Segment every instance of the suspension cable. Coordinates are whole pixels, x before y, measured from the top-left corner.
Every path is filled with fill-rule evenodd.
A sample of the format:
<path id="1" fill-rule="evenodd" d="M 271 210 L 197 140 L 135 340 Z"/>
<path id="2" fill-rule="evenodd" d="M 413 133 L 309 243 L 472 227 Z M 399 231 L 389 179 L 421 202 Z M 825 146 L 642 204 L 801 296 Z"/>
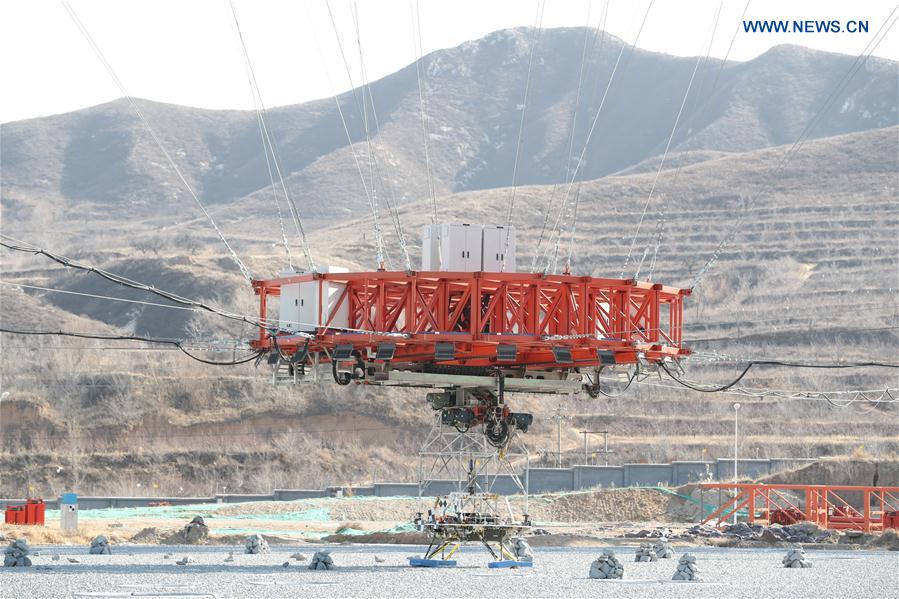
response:
<path id="1" fill-rule="evenodd" d="M 696 61 L 680 106 L 677 113 L 657 170 L 653 180 L 632 240 L 619 277 L 623 276 L 631 257 L 641 228 L 665 163 L 678 127 L 698 70 L 703 58 L 701 52 Z M 721 0 L 715 16 L 713 27 L 709 37 L 709 52 L 718 23 L 723 4 L 723 0 Z M 642 258 L 633 278 L 636 279 L 642 266 L 643 260 Z M 644 251 L 644 259 L 646 254 Z"/>
<path id="2" fill-rule="evenodd" d="M 664 235 L 666 215 L 673 195 L 669 192 L 662 203 L 657 219 L 656 228 L 656 241 L 646 280 L 651 281 Z M 751 1 L 748 0 L 741 15 L 724 57 L 720 64 L 710 89 L 701 105 L 695 110 L 695 114 L 702 114 L 705 108 L 711 100 L 717 88 L 717 84 L 724 66 L 728 60 L 734 43 Z M 705 64 L 709 61 L 720 14 L 720 8 L 705 58 Z M 679 163 L 671 180 L 672 191 L 678 181 L 683 165 Z M 696 96 L 701 97 L 705 81 L 704 77 Z"/>
<path id="3" fill-rule="evenodd" d="M 419 109 L 424 150 L 428 190 L 432 205 L 431 224 L 437 224 L 438 214 L 438 205 L 430 158 L 430 133 L 426 111 L 426 102 L 421 65 L 423 50 L 421 42 L 420 8 L 418 0 L 416 0 L 412 15 L 413 37 L 413 47 L 418 87 Z"/>
<path id="4" fill-rule="evenodd" d="M 832 92 L 825 100 L 791 147 L 787 151 L 770 175 L 769 182 L 774 180 L 785 168 L 788 162 L 802 146 L 817 121 L 831 105 L 839 92 L 843 90 L 857 73 L 861 69 L 895 24 L 899 18 L 893 16 L 899 8 L 898 3 L 885 19 L 881 28 L 858 55 Z M 716 247 L 711 256 L 691 283 L 690 288 L 695 289 L 717 261 L 724 249 L 732 243 L 746 218 L 745 212 L 724 236 Z M 748 204 L 752 206 L 752 197 Z M 748 206 L 745 211 L 749 211 Z"/>
<path id="5" fill-rule="evenodd" d="M 116 341 L 136 341 L 140 342 L 173 346 L 192 359 L 208 365 L 223 366 L 234 366 L 250 362 L 259 359 L 265 351 L 261 350 L 254 351 L 249 357 L 224 362 L 208 360 L 195 355 L 185 348 L 182 340 L 156 338 L 131 335 L 115 335 L 61 331 L 27 330 L 10 329 L 4 327 L 0 329 L 0 333 L 33 336 L 53 336 Z"/>
<path id="6" fill-rule="evenodd" d="M 268 328 L 260 321 L 238 314 L 226 311 L 220 308 L 145 284 L 94 266 L 78 262 L 64 256 L 10 237 L 6 235 L 0 234 L 1 238 L 9 241 L 0 241 L 0 246 L 16 251 L 38 255 L 42 255 L 66 267 L 93 273 L 113 283 L 153 294 L 178 304 L 218 315 L 228 319 L 243 322 L 258 328 Z"/>
<path id="7" fill-rule="evenodd" d="M 185 176 L 165 148 L 155 131 L 121 81 L 88 30 L 67 0 L 61 0 L 62 5 L 113 81 L 125 98 L 163 155 L 195 202 L 207 219 L 228 251 L 231 258 L 248 281 L 252 281 L 252 276 L 250 272 L 229 243 L 213 218 L 195 192 Z"/>
<path id="8" fill-rule="evenodd" d="M 589 23 L 592 4 L 588 2 L 586 19 L 585 32 L 578 81 L 571 117 L 568 124 L 568 148 L 566 160 L 560 165 L 560 172 L 559 176 L 561 180 L 567 182 L 571 169 L 571 163 L 574 145 L 574 136 L 576 128 L 577 113 L 579 109 L 585 70 L 588 43 L 590 31 Z M 559 184 L 555 183 L 552 187 L 546 206 L 542 225 L 532 260 L 531 271 L 535 271 L 542 243 Z M 601 19 L 599 27 L 593 31 L 593 46 L 600 31 L 602 31 L 602 40 L 605 40 L 604 19 Z M 554 232 L 565 206 L 560 206 L 559 214 L 554 223 Z M 603 15 L 607 12 L 608 0 L 605 1 Z"/>
<path id="9" fill-rule="evenodd" d="M 273 163 L 281 188 L 294 222 L 308 268 L 312 272 L 316 272 L 316 267 L 314 263 L 300 215 L 295 203 L 287 188 L 282 171 L 280 156 L 277 151 L 277 147 L 266 121 L 266 115 L 267 111 L 260 91 L 254 68 L 247 49 L 238 18 L 233 0 L 229 0 L 230 8 L 237 34 L 245 61 L 245 67 L 257 117 L 267 167 L 272 185 L 272 190 L 277 208 L 283 243 L 288 256 L 289 264 L 292 269 L 292 260 L 289 247 L 284 230 L 280 204 L 278 200 L 271 168 Z"/>
<path id="10" fill-rule="evenodd" d="M 339 115 L 348 139 L 349 148 L 352 154 L 366 196 L 372 213 L 376 245 L 377 260 L 379 269 L 384 268 L 386 261 L 385 250 L 376 197 L 374 197 L 366 182 L 364 173 L 355 151 L 343 111 L 335 94 Z M 357 108 L 361 114 L 363 110 L 356 92 L 348 62 L 330 4 L 329 0 L 324 0 L 348 79 L 353 97 Z M 316 44 L 319 49 L 319 54 L 327 76 L 327 67 L 316 37 Z M 366 141 L 370 149 L 370 141 L 366 121 L 365 126 Z M 304 5 L 306 9 L 308 15 L 308 6 Z M 312 35 L 315 39 L 314 29 Z"/>
<path id="11" fill-rule="evenodd" d="M 382 186 L 387 188 L 388 193 L 385 197 L 385 201 L 404 259 L 405 270 L 411 271 L 412 267 L 405 234 L 402 226 L 390 169 L 389 160 L 385 160 L 384 169 L 386 176 L 382 174 L 380 165 L 375 148 L 376 144 L 369 143 L 369 157 L 372 170 L 370 174 L 373 193 L 376 189 L 374 184 L 375 174 Z M 368 81 L 362 49 L 357 5 L 354 0 L 353 9 L 353 18 L 359 54 L 361 79 L 361 94 L 364 108 L 370 104 L 372 119 L 376 136 L 380 137 L 381 130 L 370 82 Z M 365 119 L 367 124 L 367 110 Z"/>
<path id="12" fill-rule="evenodd" d="M 520 155 L 528 108 L 530 87 L 534 60 L 538 45 L 545 6 L 545 0 L 538 1 L 534 30 L 530 43 L 528 65 L 525 84 L 523 103 L 514 161 L 508 211 L 507 216 L 504 248 L 502 255 L 500 271 L 504 272 L 511 236 L 511 231 L 517 185 L 517 178 Z"/>
<path id="13" fill-rule="evenodd" d="M 567 204 L 574 183 L 584 162 L 584 159 L 592 136 L 595 131 L 598 120 L 621 61 L 624 51 L 627 45 L 623 43 L 612 70 L 601 100 L 593 119 L 582 149 L 577 161 L 574 172 L 568 182 L 563 200 L 563 205 Z M 629 56 L 633 54 L 645 25 L 654 2 L 654 0 L 650 0 L 634 39 L 632 45 L 631 43 Z"/>
<path id="14" fill-rule="evenodd" d="M 745 367 L 735 379 L 723 384 L 703 387 L 685 380 L 674 374 L 664 362 L 660 363 L 663 370 L 674 380 L 683 386 L 695 391 L 707 393 L 715 393 L 725 391 L 737 385 L 748 373 L 755 366 L 779 366 L 803 369 L 839 369 L 875 367 L 882 368 L 899 369 L 899 364 L 878 362 L 834 363 L 820 363 L 816 364 L 802 363 L 797 363 L 775 360 L 755 360 L 747 363 Z"/>

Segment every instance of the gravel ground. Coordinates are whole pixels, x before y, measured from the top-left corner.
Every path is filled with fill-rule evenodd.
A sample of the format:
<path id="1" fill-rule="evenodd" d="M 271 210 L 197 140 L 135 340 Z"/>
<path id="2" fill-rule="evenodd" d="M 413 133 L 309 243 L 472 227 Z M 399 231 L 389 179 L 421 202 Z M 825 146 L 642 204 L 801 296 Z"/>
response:
<path id="1" fill-rule="evenodd" d="M 130 596 L 271 598 L 278 597 L 458 597 L 462 596 L 531 597 L 712 597 L 854 598 L 899 597 L 899 555 L 895 552 L 808 550 L 813 569 L 786 569 L 781 566 L 784 549 L 756 549 L 692 548 L 705 583 L 671 582 L 680 552 L 673 559 L 647 563 L 633 563 L 634 546 L 614 548 L 625 567 L 623 582 L 589 580 L 587 575 L 590 564 L 603 548 L 547 548 L 536 550 L 534 569 L 492 570 L 486 567 L 490 555 L 473 545 L 460 551 L 457 569 L 412 569 L 407 564 L 407 556 L 421 556 L 421 546 L 332 546 L 337 571 L 308 571 L 305 564 L 288 559 L 296 550 L 311 558 L 316 546 L 273 547 L 270 554 L 244 555 L 241 547 L 118 546 L 112 555 L 87 555 L 87 548 L 41 546 L 33 568 L 0 568 L 0 597 L 126 597 Z M 187 555 L 197 561 L 182 567 L 174 563 Z M 234 550 L 234 562 L 223 562 L 229 551 Z M 50 559 L 57 551 L 62 557 L 59 562 Z M 79 559 L 79 563 L 68 563 L 67 556 Z M 385 560 L 376 564 L 375 555 Z M 290 560 L 288 569 L 280 565 Z"/>

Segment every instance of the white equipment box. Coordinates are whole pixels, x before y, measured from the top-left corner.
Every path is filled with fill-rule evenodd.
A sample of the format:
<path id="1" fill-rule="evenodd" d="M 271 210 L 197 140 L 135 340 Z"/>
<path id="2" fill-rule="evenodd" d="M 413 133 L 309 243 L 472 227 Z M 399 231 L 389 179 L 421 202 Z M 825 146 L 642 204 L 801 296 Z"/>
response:
<path id="1" fill-rule="evenodd" d="M 485 225 L 483 228 L 482 271 L 487 272 L 516 272 L 516 240 L 514 227 L 509 227 Z"/>
<path id="2" fill-rule="evenodd" d="M 345 284 L 322 279 L 315 279 L 304 282 L 281 285 L 280 298 L 279 325 L 282 330 L 292 332 L 314 332 L 317 328 L 325 325 L 345 289 Z M 349 302 L 345 297 L 329 326 L 335 328 L 347 328 L 349 323 L 348 314 Z M 331 266 L 318 266 L 319 273 L 339 273 L 348 272 L 347 268 Z M 287 272 L 280 276 L 290 276 L 298 273 Z"/>
<path id="3" fill-rule="evenodd" d="M 474 272 L 482 269 L 482 230 L 479 225 L 461 224 L 433 224 L 424 226 L 422 237 L 422 271 Z"/>

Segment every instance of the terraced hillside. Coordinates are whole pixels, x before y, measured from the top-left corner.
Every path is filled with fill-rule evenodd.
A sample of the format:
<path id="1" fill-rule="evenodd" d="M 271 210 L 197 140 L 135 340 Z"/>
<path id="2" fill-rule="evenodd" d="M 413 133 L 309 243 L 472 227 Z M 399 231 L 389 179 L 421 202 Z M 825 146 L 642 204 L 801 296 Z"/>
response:
<path id="1" fill-rule="evenodd" d="M 570 250 L 573 273 L 634 276 L 695 288 L 686 313 L 686 341 L 696 352 L 683 375 L 694 381 L 729 382 L 748 357 L 797 361 L 895 360 L 899 346 L 899 278 L 895 69 L 875 62 L 805 144 L 784 163 L 796 131 L 778 129 L 770 123 L 806 119 L 847 58 L 782 47 L 749 63 L 725 67 L 714 100 L 693 114 L 653 187 L 668 125 L 642 131 L 624 122 L 603 134 L 582 185 L 558 185 L 559 147 L 546 136 L 563 123 L 568 71 L 552 59 L 538 75 L 558 93 L 531 106 L 543 141 L 530 139 L 513 221 L 519 232 L 520 268 L 562 266 Z M 137 492 L 136 484 L 157 484 L 160 493 L 209 493 L 213 486 L 243 492 L 391 479 L 412 480 L 416 474 L 415 452 L 431 416 L 420 393 L 327 385 L 270 386 L 264 365 L 223 368 L 194 363 L 176 350 L 86 340 L 3 336 L 0 358 L 2 456 L 0 495 L 47 494 L 75 486 L 83 492 Z M 250 315 L 255 299 L 216 238 L 175 185 L 120 102 L 84 112 L 2 126 L 2 231 L 133 278 Z M 806 370 L 768 367 L 755 369 L 740 383 L 760 397 L 697 393 L 655 376 L 635 384 L 618 398 L 514 398 L 515 407 L 537 415 L 526 441 L 536 462 L 553 463 L 555 411 L 561 401 L 568 414 L 562 444 L 566 464 L 582 459 L 582 429 L 609 430 L 614 462 L 729 457 L 732 453 L 732 402 L 741 401 L 741 455 L 767 457 L 859 454 L 880 457 L 898 453 L 897 404 L 874 404 L 850 395 L 802 400 L 760 396 L 764 390 L 875 390 L 897 385 L 896 374 L 885 370 Z M 522 31 L 501 33 L 427 59 L 434 109 L 440 220 L 501 223 L 508 208 L 507 155 L 491 144 L 512 131 L 497 106 L 515 105 L 513 66 L 520 64 Z M 194 340 L 198 356 L 222 359 L 243 355 L 242 341 L 254 333 L 249 326 L 141 302 L 165 303 L 151 295 L 123 290 L 86 273 L 71 273 L 41 258 L 4 251 L 0 295 L 3 327 L 169 336 Z M 204 167 L 190 172 L 220 225 L 255 275 L 270 276 L 286 266 L 272 199 L 260 190 L 259 152 L 238 139 L 252 132 L 243 113 L 217 113 L 147 105 L 149 118 L 167 124 L 163 140 L 184 151 L 177 160 Z M 330 104 L 323 102 L 278 111 L 272 117 L 284 139 L 282 147 L 317 262 L 374 269 L 374 240 L 348 147 L 324 131 Z M 395 189 L 406 193 L 398 214 L 418 263 L 418 233 L 432 213 L 423 178 L 408 69 L 374 84 L 375 98 L 392 98 L 393 111 L 378 106 L 384 129 L 377 143 L 396 159 Z M 746 90 L 756 73 L 804 71 L 809 64 L 813 92 L 781 106 L 783 89 Z M 640 94 L 638 73 L 671 73 L 672 90 L 690 61 L 639 52 L 619 103 Z M 507 73 L 491 102 L 476 102 L 477 85 L 462 90 L 459 82 L 485 73 Z M 558 52 L 583 38 L 584 30 L 561 30 L 546 34 Z M 552 231 L 565 194 L 580 201 L 561 213 L 558 251 Z M 437 113 L 466 125 L 464 129 L 439 130 Z M 484 175 L 468 176 L 471 156 L 482 156 Z M 387 231 L 393 266 L 401 263 L 396 236 Z M 722 251 L 706 274 L 695 280 L 723 241 Z M 46 458 L 35 468 L 26 456 L 39 450 Z M 659 110 L 659 106 L 637 104 L 639 115 Z M 464 148 L 479 135 L 491 140 Z"/>

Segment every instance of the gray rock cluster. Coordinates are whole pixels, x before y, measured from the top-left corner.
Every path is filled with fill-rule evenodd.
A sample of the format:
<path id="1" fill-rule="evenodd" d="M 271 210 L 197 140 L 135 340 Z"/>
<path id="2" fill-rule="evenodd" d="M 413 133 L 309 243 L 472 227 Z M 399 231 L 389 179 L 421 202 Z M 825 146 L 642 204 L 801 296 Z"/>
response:
<path id="1" fill-rule="evenodd" d="M 657 555 L 653 549 L 652 545 L 648 543 L 641 543 L 640 547 L 637 550 L 635 556 L 635 562 L 651 562 L 657 560 Z"/>
<path id="2" fill-rule="evenodd" d="M 197 544 L 205 542 L 208 538 L 209 530 L 202 516 L 196 516 L 191 521 L 184 529 L 183 534 L 185 542 L 189 544 Z"/>
<path id="3" fill-rule="evenodd" d="M 329 550 L 315 551 L 315 553 L 308 567 L 311 570 L 331 570 L 335 568 L 335 566 Z"/>
<path id="4" fill-rule="evenodd" d="M 262 535 L 256 534 L 247 537 L 245 543 L 245 554 L 252 554 L 269 553 L 270 551 L 269 545 Z"/>
<path id="5" fill-rule="evenodd" d="M 96 555 L 107 555 L 111 554 L 111 550 L 108 538 L 103 535 L 97 535 L 91 542 L 89 550 L 89 554 Z"/>
<path id="6" fill-rule="evenodd" d="M 589 577 L 593 579 L 621 579 L 623 576 L 623 567 L 619 561 L 612 552 L 605 552 L 590 565 Z"/>
<path id="7" fill-rule="evenodd" d="M 533 561 L 533 552 L 530 546 L 525 539 L 519 536 L 516 536 L 509 539 L 515 556 L 519 561 Z"/>
<path id="8" fill-rule="evenodd" d="M 701 581 L 698 575 L 700 571 L 696 565 L 696 558 L 691 554 L 684 554 L 680 559 L 675 573 L 671 580 L 697 581 Z"/>
<path id="9" fill-rule="evenodd" d="M 28 556 L 30 551 L 26 538 L 20 538 L 11 542 L 4 552 L 4 567 L 27 567 L 32 566 L 31 560 Z"/>
<path id="10" fill-rule="evenodd" d="M 307 557 L 303 554 L 298 552 L 291 555 L 291 559 L 302 562 L 307 560 Z"/>
<path id="11" fill-rule="evenodd" d="M 695 525 L 685 531 L 682 537 L 699 537 L 714 538 L 725 537 L 751 541 L 760 541 L 772 543 L 782 542 L 793 543 L 817 543 L 831 541 L 837 533 L 824 529 L 820 529 L 812 522 L 801 522 L 796 524 L 784 526 L 774 524 L 768 527 L 758 524 L 750 524 L 743 522 L 726 526 L 722 531 L 708 525 Z"/>
<path id="12" fill-rule="evenodd" d="M 673 558 L 674 552 L 672 547 L 667 538 L 663 537 L 658 539 L 658 540 L 653 547 L 653 550 L 658 558 L 663 559 L 668 559 Z"/>
<path id="13" fill-rule="evenodd" d="M 785 568 L 808 568 L 812 567 L 812 562 L 808 559 L 804 550 L 799 546 L 794 546 L 787 552 L 782 561 Z"/>
<path id="14" fill-rule="evenodd" d="M 659 527 L 652 530 L 645 529 L 635 532 L 624 533 L 624 537 L 629 538 L 663 538 L 661 537 L 669 538 L 673 533 L 669 528 Z"/>
<path id="15" fill-rule="evenodd" d="M 186 556 L 185 556 L 180 560 L 178 560 L 174 563 L 181 566 L 185 566 L 191 563 L 195 563 L 195 561 L 192 557 Z"/>

